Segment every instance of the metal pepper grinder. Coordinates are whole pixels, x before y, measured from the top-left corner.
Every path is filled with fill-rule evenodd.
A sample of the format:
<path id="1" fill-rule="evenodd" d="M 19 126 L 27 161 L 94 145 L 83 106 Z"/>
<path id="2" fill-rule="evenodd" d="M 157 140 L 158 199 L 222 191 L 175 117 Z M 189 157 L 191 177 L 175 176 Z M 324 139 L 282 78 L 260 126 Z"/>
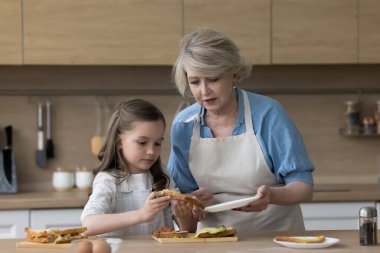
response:
<path id="1" fill-rule="evenodd" d="M 365 246 L 369 246 L 378 244 L 377 243 L 377 212 L 376 208 L 372 207 L 364 207 L 360 209 L 359 214 L 359 219 L 360 241 L 360 245 Z"/>

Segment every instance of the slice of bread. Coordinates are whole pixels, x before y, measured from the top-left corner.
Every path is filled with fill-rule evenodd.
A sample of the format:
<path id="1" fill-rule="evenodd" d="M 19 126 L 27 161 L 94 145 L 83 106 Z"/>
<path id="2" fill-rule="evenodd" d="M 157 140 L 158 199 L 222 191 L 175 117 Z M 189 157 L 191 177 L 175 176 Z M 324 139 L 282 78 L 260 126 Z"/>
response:
<path id="1" fill-rule="evenodd" d="M 23 229 L 27 234 L 26 239 L 31 242 L 44 243 L 68 243 L 72 241 L 72 240 L 86 238 L 85 236 L 79 235 L 88 229 L 86 227 L 82 227 L 65 229 L 45 229 L 43 230 L 31 229 L 27 227 Z"/>
<path id="2" fill-rule="evenodd" d="M 154 233 L 153 231 L 153 236 L 157 237 L 158 238 L 184 238 L 188 237 L 188 231 L 177 231 L 167 232 L 155 231 Z"/>
<path id="3" fill-rule="evenodd" d="M 230 227 L 226 227 L 222 225 L 223 226 L 221 226 L 217 228 L 214 227 L 210 227 L 204 228 L 197 233 L 194 237 L 201 238 L 205 238 L 224 237 L 232 236 L 236 235 L 237 231 L 235 228 Z"/>
<path id="4" fill-rule="evenodd" d="M 168 227 L 161 227 L 153 232 L 152 235 L 158 238 L 186 238 L 188 235 L 188 231 L 175 231 L 174 228 Z"/>
<path id="5" fill-rule="evenodd" d="M 163 191 L 165 196 L 170 196 L 172 199 L 185 201 L 191 203 L 191 204 L 196 206 L 202 209 L 204 209 L 204 206 L 202 202 L 196 199 L 190 197 L 186 195 L 182 194 L 179 192 L 167 189 L 164 189 Z"/>
<path id="6" fill-rule="evenodd" d="M 281 236 L 277 236 L 276 235 L 275 240 L 279 241 L 283 241 L 297 243 L 321 243 L 325 241 L 325 236 L 309 237 L 297 237 Z"/>

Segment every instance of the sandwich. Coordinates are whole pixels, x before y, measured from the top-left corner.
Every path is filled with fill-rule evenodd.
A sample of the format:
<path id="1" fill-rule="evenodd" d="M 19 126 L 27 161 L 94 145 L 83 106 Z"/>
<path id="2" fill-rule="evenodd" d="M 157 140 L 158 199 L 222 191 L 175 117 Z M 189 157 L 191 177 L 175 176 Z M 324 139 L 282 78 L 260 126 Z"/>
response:
<path id="1" fill-rule="evenodd" d="M 180 192 L 167 189 L 164 189 L 163 191 L 165 196 L 170 196 L 172 199 L 177 200 L 185 201 L 191 203 L 191 204 L 196 206 L 202 209 L 204 209 L 204 206 L 202 202 L 194 198 L 192 198 L 186 195 L 180 193 Z"/>
<path id="2" fill-rule="evenodd" d="M 283 241 L 297 243 L 321 243 L 325 241 L 325 236 L 309 237 L 295 237 L 281 236 L 277 236 L 276 235 L 275 240 L 279 241 Z"/>
<path id="3" fill-rule="evenodd" d="M 227 227 L 223 225 L 217 228 L 215 227 L 208 227 L 204 228 L 194 235 L 194 238 L 205 238 L 224 237 L 234 236 L 237 234 L 237 230 L 235 228 L 231 227 Z"/>
<path id="4" fill-rule="evenodd" d="M 84 232 L 88 229 L 86 227 L 82 227 L 65 229 L 45 229 L 43 230 L 31 229 L 27 227 L 23 229 L 27 234 L 26 238 L 28 242 L 47 243 L 51 243 L 58 244 L 69 243 L 73 240 L 82 239 L 87 237 L 80 234 Z"/>
<path id="5" fill-rule="evenodd" d="M 185 238 L 189 235 L 188 231 L 176 231 L 172 228 L 166 227 L 162 227 L 159 229 L 154 231 L 152 235 L 157 238 Z"/>

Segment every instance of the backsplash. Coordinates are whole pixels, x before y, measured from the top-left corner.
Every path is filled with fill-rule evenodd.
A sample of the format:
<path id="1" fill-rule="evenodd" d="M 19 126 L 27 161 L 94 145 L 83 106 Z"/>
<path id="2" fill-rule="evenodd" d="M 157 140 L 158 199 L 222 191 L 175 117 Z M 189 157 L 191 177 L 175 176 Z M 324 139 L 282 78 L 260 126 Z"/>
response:
<path id="1" fill-rule="evenodd" d="M 104 101 L 113 109 L 120 101 L 139 97 L 150 101 L 157 105 L 164 113 L 168 122 L 162 154 L 162 161 L 166 164 L 170 151 L 170 129 L 172 120 L 181 100 L 170 80 L 171 67 L 85 66 L 71 67 L 59 66 L 0 66 L 0 124 L 1 132 L 0 139 L 1 149 L 5 144 L 5 136 L 2 129 L 9 124 L 13 125 L 13 149 L 16 155 L 16 163 L 20 190 L 38 189 L 51 186 L 52 173 L 58 166 L 73 168 L 80 166 L 94 167 L 97 163 L 96 157 L 91 154 L 90 141 L 96 130 L 96 107 L 99 100 Z M 280 101 L 294 120 L 302 134 L 310 156 L 316 168 L 314 175 L 316 183 L 376 183 L 380 168 L 380 137 L 344 137 L 339 134 L 339 130 L 344 124 L 345 101 L 358 98 L 356 91 L 360 88 L 364 92 L 361 96 L 363 114 L 372 115 L 377 101 L 380 97 L 380 67 L 376 65 L 356 65 L 338 66 L 254 66 L 252 78 L 246 81 L 240 86 L 268 95 Z M 37 145 L 37 103 L 50 100 L 53 106 L 52 125 L 52 136 L 55 146 L 55 157 L 49 160 L 45 169 L 36 167 L 35 156 Z"/>

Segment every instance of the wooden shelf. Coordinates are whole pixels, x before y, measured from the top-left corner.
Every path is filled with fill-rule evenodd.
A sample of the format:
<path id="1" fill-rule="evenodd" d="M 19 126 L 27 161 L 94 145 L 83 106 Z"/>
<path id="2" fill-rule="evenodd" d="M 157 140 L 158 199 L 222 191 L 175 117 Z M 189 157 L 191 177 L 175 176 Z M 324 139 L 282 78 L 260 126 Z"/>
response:
<path id="1" fill-rule="evenodd" d="M 376 133 L 372 133 L 370 134 L 364 133 L 361 129 L 359 133 L 347 133 L 346 134 L 345 129 L 341 128 L 339 130 L 340 135 L 347 137 L 380 137 L 380 134 Z"/>

